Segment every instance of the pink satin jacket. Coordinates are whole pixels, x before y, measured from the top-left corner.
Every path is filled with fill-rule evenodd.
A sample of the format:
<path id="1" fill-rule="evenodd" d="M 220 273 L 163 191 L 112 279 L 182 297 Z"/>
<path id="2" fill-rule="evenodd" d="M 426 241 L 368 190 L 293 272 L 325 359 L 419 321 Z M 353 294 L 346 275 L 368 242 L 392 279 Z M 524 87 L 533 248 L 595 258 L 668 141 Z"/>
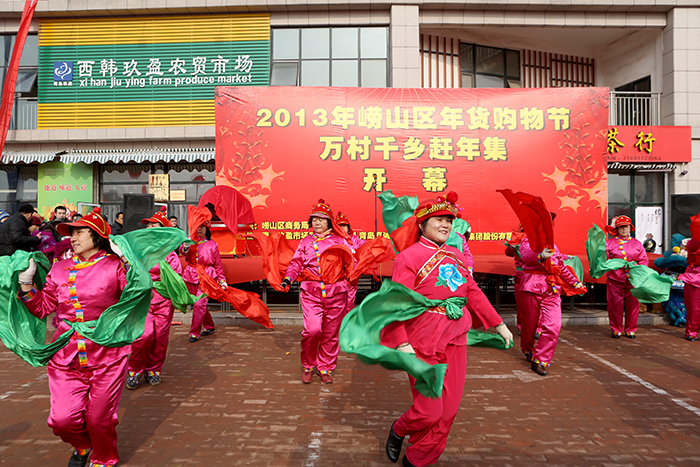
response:
<path id="1" fill-rule="evenodd" d="M 72 259 L 65 259 L 54 263 L 46 278 L 46 284 L 42 290 L 33 289 L 21 298 L 31 313 L 39 319 L 56 312 L 60 321 L 53 340 L 71 328 L 63 320 L 76 321 L 76 309 L 72 301 L 69 280 L 71 270 L 75 269 L 75 293 L 85 321 L 97 320 L 106 309 L 118 302 L 127 283 L 125 270 L 121 261 L 117 256 L 101 251 L 88 259 L 87 263 L 97 260 L 94 264 L 81 269 L 74 268 L 77 263 Z M 85 338 L 88 367 L 115 361 L 127 354 L 131 353 L 131 346 L 117 347 L 104 347 Z M 77 333 L 74 333 L 69 343 L 53 356 L 53 362 L 60 366 L 69 366 L 78 356 Z"/>
<path id="2" fill-rule="evenodd" d="M 641 241 L 631 237 L 624 241 L 617 236 L 606 240 L 606 251 L 608 259 L 617 258 L 621 258 L 627 261 L 634 261 L 639 264 L 648 266 L 648 258 Z M 616 270 L 607 272 L 607 279 L 623 283 L 628 280 L 625 270 Z"/>
<path id="3" fill-rule="evenodd" d="M 520 244 L 520 257 L 522 261 L 523 274 L 520 283 L 520 290 L 532 293 L 540 294 L 552 292 L 552 286 L 548 284 L 546 279 L 548 274 L 544 266 L 543 262 L 540 262 L 538 257 L 539 253 L 532 250 L 529 243 L 529 239 L 525 237 Z M 554 265 L 563 266 L 563 261 L 569 257 L 561 253 L 555 244 L 555 252 L 552 256 L 552 261 Z M 568 269 L 562 267 L 562 272 L 561 277 L 567 282 L 572 285 L 576 284 L 578 280 Z M 557 293 L 561 293 L 561 287 L 556 285 Z"/>
<path id="4" fill-rule="evenodd" d="M 224 272 L 218 245 L 214 240 L 205 240 L 200 243 L 198 241 L 197 254 L 197 264 L 204 266 L 208 275 L 219 282 L 226 280 Z M 194 284 L 199 284 L 199 277 L 195 266 L 188 264 L 185 268 L 183 275 L 183 279 L 187 282 Z"/>

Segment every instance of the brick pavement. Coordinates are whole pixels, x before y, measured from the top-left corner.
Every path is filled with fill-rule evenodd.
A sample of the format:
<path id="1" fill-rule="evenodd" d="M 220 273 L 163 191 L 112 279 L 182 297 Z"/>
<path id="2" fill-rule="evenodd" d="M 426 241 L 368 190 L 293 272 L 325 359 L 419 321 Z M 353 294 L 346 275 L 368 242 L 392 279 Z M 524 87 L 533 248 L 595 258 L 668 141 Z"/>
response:
<path id="1" fill-rule="evenodd" d="M 299 325 L 288 325 L 269 331 L 250 325 L 223 326 L 194 345 L 187 343 L 186 326 L 172 327 L 170 351 L 160 387 L 141 386 L 135 391 L 124 390 L 120 411 L 119 446 L 123 466 L 201 466 L 205 465 L 296 466 L 390 466 L 382 450 L 389 425 L 411 404 L 406 375 L 363 365 L 353 357 L 341 353 L 335 383 L 324 387 L 317 378 L 310 387 L 299 383 Z M 636 341 L 611 339 L 605 326 L 565 327 L 549 377 L 535 376 L 519 352 L 469 347 L 467 383 L 463 402 L 439 466 L 661 466 L 697 465 L 700 460 L 700 344 L 682 340 L 683 329 L 660 325 L 642 327 Z M 49 406 L 46 369 L 29 367 L 4 347 L 0 347 L 0 466 L 65 466 L 70 452 L 45 424 Z"/>

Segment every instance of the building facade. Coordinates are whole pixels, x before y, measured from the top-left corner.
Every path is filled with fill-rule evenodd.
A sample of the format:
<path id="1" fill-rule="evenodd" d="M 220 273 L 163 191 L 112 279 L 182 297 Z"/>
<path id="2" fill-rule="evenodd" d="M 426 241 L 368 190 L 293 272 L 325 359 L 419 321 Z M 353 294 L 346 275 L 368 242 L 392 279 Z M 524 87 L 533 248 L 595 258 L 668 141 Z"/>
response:
<path id="1" fill-rule="evenodd" d="M 110 220 L 121 208 L 124 193 L 149 193 L 149 175 L 169 175 L 169 211 L 185 221 L 185 206 L 214 184 L 214 88 L 217 84 L 390 87 L 498 87 L 525 88 L 599 86 L 611 90 L 610 124 L 692 126 L 692 162 L 655 164 L 648 161 L 609 164 L 609 216 L 628 214 L 639 223 L 646 214 L 662 224 L 661 238 L 670 238 L 674 195 L 700 194 L 700 7 L 693 1 L 610 2 L 601 0 L 558 2 L 544 0 L 459 2 L 425 0 L 408 4 L 369 1 L 312 3 L 292 0 L 243 1 L 152 0 L 145 9 L 140 2 L 39 2 L 22 59 L 13 120 L 2 159 L 0 186 L 4 208 L 12 211 L 18 201 L 82 202 L 102 205 Z M 7 65 L 22 9 L 22 1 L 0 4 L 1 68 Z M 55 169 L 69 162 L 81 172 L 81 183 L 52 183 Z M 141 38 L 137 45 L 131 39 L 135 33 Z"/>

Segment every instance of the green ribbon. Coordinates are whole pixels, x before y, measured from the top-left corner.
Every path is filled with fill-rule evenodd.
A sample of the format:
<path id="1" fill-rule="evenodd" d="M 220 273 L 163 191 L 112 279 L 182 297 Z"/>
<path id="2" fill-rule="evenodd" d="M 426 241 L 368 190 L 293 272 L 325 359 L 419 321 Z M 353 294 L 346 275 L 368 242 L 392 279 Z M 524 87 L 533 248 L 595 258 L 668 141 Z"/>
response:
<path id="1" fill-rule="evenodd" d="M 405 220 L 412 216 L 419 204 L 417 196 L 408 196 L 396 197 L 390 189 L 379 194 L 378 197 L 382 203 L 382 219 L 387 232 L 390 234 L 395 230 L 400 227 Z"/>
<path id="2" fill-rule="evenodd" d="M 384 280 L 380 290 L 367 296 L 360 305 L 351 310 L 342 321 L 339 336 L 340 347 L 344 352 L 356 354 L 364 364 L 379 364 L 387 369 L 405 371 L 416 379 L 415 388 L 426 397 L 441 397 L 445 372 L 447 368 L 446 364 L 431 365 L 419 359 L 415 355 L 406 353 L 381 345 L 380 340 L 380 331 L 392 322 L 409 320 L 418 316 L 430 308 L 443 306 L 448 313 L 458 308 L 460 313 L 466 304 L 466 297 L 452 297 L 445 300 L 432 300 L 396 282 Z M 506 348 L 504 339 L 498 334 L 470 332 L 468 339 L 474 338 L 474 344 L 498 348 Z"/>
<path id="3" fill-rule="evenodd" d="M 670 277 L 660 276 L 657 272 L 646 266 L 618 258 L 607 259 L 605 233 L 595 224 L 588 232 L 588 238 L 586 242 L 586 250 L 590 267 L 590 273 L 593 278 L 599 278 L 608 271 L 628 268 L 629 279 L 632 286 L 631 294 L 640 301 L 647 303 L 658 303 L 668 301 L 670 292 L 670 288 L 673 281 Z"/>
<path id="4" fill-rule="evenodd" d="M 452 225 L 452 229 L 448 238 L 446 244 L 456 248 L 461 252 L 464 253 L 463 248 L 463 240 L 458 234 L 464 235 L 470 227 L 470 224 L 462 219 L 458 218 L 454 218 Z"/>
<path id="5" fill-rule="evenodd" d="M 183 278 L 173 270 L 167 261 L 164 260 L 160 262 L 160 273 L 161 281 L 154 281 L 154 289 L 163 297 L 170 300 L 176 310 L 186 312 L 188 305 L 193 305 L 198 301 L 206 297 L 206 293 L 197 297 L 189 293 L 188 289 Z"/>
<path id="6" fill-rule="evenodd" d="M 0 337 L 7 347 L 32 366 L 45 366 L 56 352 L 66 345 L 75 331 L 97 344 L 109 347 L 120 347 L 130 344 L 143 334 L 145 321 L 151 301 L 153 284 L 148 271 L 187 239 L 182 230 L 170 228 L 135 230 L 123 235 L 110 237 L 130 263 L 130 267 L 126 274 L 128 283 L 124 289 L 118 302 L 105 310 L 97 320 L 82 322 L 65 322 L 72 327 L 50 344 L 44 344 L 46 333 L 46 318 L 40 319 L 33 316 L 17 296 L 19 291 L 18 274 L 28 268 L 30 257 L 36 261 L 37 269 L 34 279 L 39 288 L 43 288 L 50 265 L 43 253 L 18 251 L 10 257 L 0 257 Z"/>

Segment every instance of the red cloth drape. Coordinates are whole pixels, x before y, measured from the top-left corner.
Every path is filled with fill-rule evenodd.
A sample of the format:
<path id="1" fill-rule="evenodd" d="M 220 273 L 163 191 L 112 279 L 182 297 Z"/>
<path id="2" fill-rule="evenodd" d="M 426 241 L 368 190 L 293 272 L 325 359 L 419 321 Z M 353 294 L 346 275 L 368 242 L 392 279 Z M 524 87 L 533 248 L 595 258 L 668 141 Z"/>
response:
<path id="1" fill-rule="evenodd" d="M 252 234 L 258 244 L 263 260 L 262 264 L 264 273 L 269 284 L 277 291 L 283 292 L 286 290 L 281 285 L 281 281 L 296 250 L 290 244 L 284 235 L 278 232 L 272 232 L 267 236 L 259 232 L 256 232 Z"/>
<path id="2" fill-rule="evenodd" d="M 553 225 L 551 215 L 546 206 L 542 198 L 523 192 L 514 193 L 509 189 L 495 190 L 501 193 L 506 199 L 516 214 L 533 248 L 533 251 L 540 252 L 546 248 L 554 249 L 554 236 Z"/>
<path id="3" fill-rule="evenodd" d="M 203 266 L 198 265 L 197 270 L 200 280 L 200 289 L 208 296 L 218 301 L 224 301 L 229 303 L 243 316 L 269 329 L 273 328 L 269 315 L 269 309 L 257 294 L 229 287 L 225 289 L 216 281 L 207 274 Z"/>
<path id="4" fill-rule="evenodd" d="M 365 273 L 370 271 L 375 265 L 392 259 L 396 256 L 390 241 L 384 237 L 376 237 L 375 239 L 366 242 L 357 249 L 355 253 L 357 264 L 347 280 L 352 284 L 356 283 L 360 276 Z"/>
<path id="5" fill-rule="evenodd" d="M 306 270 L 305 270 L 298 276 L 297 281 L 311 280 L 316 281 L 322 280 L 325 283 L 335 283 L 346 279 L 352 273 L 354 266 L 354 259 L 350 248 L 344 245 L 332 245 L 321 253 L 320 260 L 321 277 Z"/>
<path id="6" fill-rule="evenodd" d="M 5 144 L 10 122 L 15 93 L 19 64 L 36 5 L 37 0 L 26 0 L 20 23 L 8 68 L 2 93 L 2 99 L 0 105 L 0 158 Z"/>
<path id="7" fill-rule="evenodd" d="M 221 185 L 207 190 L 201 198 L 198 204 L 198 208 L 203 208 L 209 203 L 214 205 L 218 217 L 226 226 L 234 234 L 238 233 L 238 224 L 253 224 L 255 221 L 250 200 L 232 187 Z"/>
<path id="8" fill-rule="evenodd" d="M 569 296 L 581 295 L 587 293 L 587 288 L 584 286 L 577 288 L 575 288 L 561 277 L 561 268 L 568 268 L 570 273 L 576 278 L 576 273 L 572 267 L 567 265 L 558 266 L 553 264 L 550 258 L 544 264 L 545 268 L 549 274 L 546 280 L 551 285 L 557 285 L 561 287 L 564 295 Z"/>
<path id="9" fill-rule="evenodd" d="M 412 214 L 412 216 L 404 220 L 401 226 L 389 234 L 393 242 L 396 251 L 400 252 L 414 244 L 420 239 L 421 233 L 416 221 L 416 216 Z"/>

